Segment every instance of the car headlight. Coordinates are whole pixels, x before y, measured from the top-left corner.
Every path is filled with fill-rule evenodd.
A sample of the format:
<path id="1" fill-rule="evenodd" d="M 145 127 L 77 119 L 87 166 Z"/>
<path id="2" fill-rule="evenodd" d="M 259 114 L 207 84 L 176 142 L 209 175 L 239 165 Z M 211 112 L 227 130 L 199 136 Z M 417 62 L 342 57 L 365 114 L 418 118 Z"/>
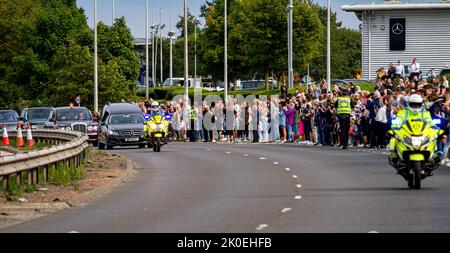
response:
<path id="1" fill-rule="evenodd" d="M 87 129 L 89 131 L 93 131 L 93 126 L 88 126 Z"/>
<path id="2" fill-rule="evenodd" d="M 93 130 L 96 131 L 98 130 L 98 126 L 93 126 Z"/>
<path id="3" fill-rule="evenodd" d="M 58 127 L 59 130 L 66 131 L 66 127 Z"/>
<path id="4" fill-rule="evenodd" d="M 34 130 L 38 129 L 37 125 L 31 125 L 31 129 Z"/>
<path id="5" fill-rule="evenodd" d="M 109 135 L 117 136 L 120 134 L 116 131 L 110 130 L 108 132 Z"/>

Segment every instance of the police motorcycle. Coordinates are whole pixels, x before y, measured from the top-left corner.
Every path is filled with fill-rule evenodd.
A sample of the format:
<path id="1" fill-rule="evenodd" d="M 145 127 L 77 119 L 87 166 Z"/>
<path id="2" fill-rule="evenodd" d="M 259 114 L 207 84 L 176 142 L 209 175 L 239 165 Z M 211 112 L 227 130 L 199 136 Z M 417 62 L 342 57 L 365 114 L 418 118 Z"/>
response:
<path id="1" fill-rule="evenodd" d="M 171 115 L 165 115 L 164 112 L 159 111 L 159 104 L 154 102 L 152 105 L 152 110 L 151 114 L 144 115 L 145 122 L 144 120 L 144 136 L 148 143 L 148 147 L 153 149 L 154 152 L 161 152 L 161 147 L 167 144 L 169 134 L 169 126 L 171 123 Z"/>
<path id="2" fill-rule="evenodd" d="M 399 111 L 396 118 L 392 120 L 392 124 L 391 128 L 388 132 L 391 137 L 390 144 L 390 149 L 391 153 L 389 157 L 389 163 L 408 183 L 408 187 L 412 189 L 420 189 L 422 180 L 433 175 L 433 171 L 437 169 L 440 165 L 440 159 L 437 150 L 437 140 L 445 133 L 438 127 L 441 123 L 441 119 L 432 119 L 428 111 L 422 108 L 423 99 L 417 94 L 410 96 L 409 107 Z"/>

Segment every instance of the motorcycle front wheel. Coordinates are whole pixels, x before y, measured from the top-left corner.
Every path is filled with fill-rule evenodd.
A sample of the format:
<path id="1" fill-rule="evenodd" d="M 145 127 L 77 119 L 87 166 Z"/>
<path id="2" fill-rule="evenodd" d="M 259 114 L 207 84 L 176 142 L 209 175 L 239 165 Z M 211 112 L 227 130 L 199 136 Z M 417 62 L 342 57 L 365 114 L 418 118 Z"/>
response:
<path id="1" fill-rule="evenodd" d="M 162 144 L 161 138 L 157 137 L 159 138 L 156 138 L 155 143 L 153 147 L 153 151 L 156 152 L 161 152 L 161 148 Z"/>
<path id="2" fill-rule="evenodd" d="M 421 180 L 422 162 L 420 161 L 413 161 L 415 162 L 411 162 L 411 170 L 410 177 L 408 183 L 409 188 L 414 189 L 421 189 Z"/>

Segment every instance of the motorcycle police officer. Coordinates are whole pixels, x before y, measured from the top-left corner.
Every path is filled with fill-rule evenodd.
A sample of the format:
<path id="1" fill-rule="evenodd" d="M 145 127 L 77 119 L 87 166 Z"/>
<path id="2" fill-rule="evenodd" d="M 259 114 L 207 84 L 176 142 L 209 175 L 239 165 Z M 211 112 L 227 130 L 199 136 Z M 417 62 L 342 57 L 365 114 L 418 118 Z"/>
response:
<path id="1" fill-rule="evenodd" d="M 343 149 L 347 149 L 348 147 L 349 136 L 350 124 L 350 117 L 353 106 L 351 100 L 351 99 L 348 95 L 348 89 L 344 87 L 341 90 L 342 96 L 338 98 L 335 104 L 336 109 L 337 107 L 337 112 L 339 121 L 340 139 L 340 145 Z"/>

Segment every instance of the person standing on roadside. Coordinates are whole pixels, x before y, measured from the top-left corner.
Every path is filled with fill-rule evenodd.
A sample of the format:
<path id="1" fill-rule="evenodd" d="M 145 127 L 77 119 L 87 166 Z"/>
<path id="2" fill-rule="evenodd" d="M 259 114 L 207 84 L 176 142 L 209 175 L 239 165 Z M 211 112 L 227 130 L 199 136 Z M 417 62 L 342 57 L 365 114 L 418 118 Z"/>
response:
<path id="1" fill-rule="evenodd" d="M 401 60 L 398 60 L 398 64 L 395 67 L 395 74 L 394 83 L 397 85 L 399 82 L 399 80 L 405 77 L 405 67 L 402 63 Z"/>
<path id="2" fill-rule="evenodd" d="M 408 67 L 408 69 L 410 73 L 410 77 L 411 81 L 415 77 L 419 78 L 420 76 L 420 64 L 418 63 L 416 58 L 414 58 L 412 62 Z"/>
<path id="3" fill-rule="evenodd" d="M 341 145 L 343 150 L 348 148 L 349 135 L 350 125 L 350 115 L 352 110 L 352 106 L 350 97 L 348 95 L 348 89 L 344 88 L 340 91 L 342 92 L 342 97 L 339 97 L 335 104 L 335 106 L 337 109 L 338 118 L 339 122 L 340 134 L 340 147 Z"/>

